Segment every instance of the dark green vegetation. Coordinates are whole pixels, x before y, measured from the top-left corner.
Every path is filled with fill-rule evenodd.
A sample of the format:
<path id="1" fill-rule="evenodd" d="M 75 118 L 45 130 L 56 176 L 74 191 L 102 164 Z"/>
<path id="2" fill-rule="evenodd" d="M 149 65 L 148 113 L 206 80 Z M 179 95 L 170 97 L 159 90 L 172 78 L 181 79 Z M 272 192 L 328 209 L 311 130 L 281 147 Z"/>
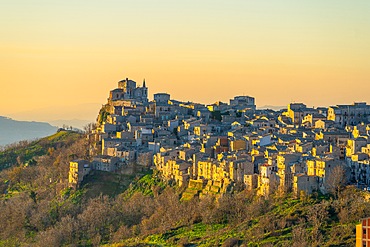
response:
<path id="1" fill-rule="evenodd" d="M 170 186 L 162 181 L 157 173 L 136 167 L 134 175 L 126 175 L 118 173 L 95 172 L 87 177 L 81 189 L 76 191 L 68 188 L 67 180 L 69 160 L 77 158 L 88 158 L 86 139 L 73 132 L 64 132 L 45 139 L 44 144 L 32 143 L 15 148 L 11 151 L 20 154 L 38 145 L 42 145 L 42 152 L 34 152 L 35 156 L 19 159 L 17 164 L 0 172 L 0 246 L 98 246 L 104 244 L 108 246 L 293 246 L 354 246 L 355 238 L 355 225 L 360 218 L 370 216 L 370 203 L 364 197 L 364 193 L 352 187 L 343 188 L 335 197 L 316 194 L 298 199 L 294 199 L 289 195 L 273 195 L 267 199 L 255 196 L 254 192 L 241 191 L 218 198 L 206 196 L 185 201 L 180 200 L 184 188 Z M 33 159 L 36 163 L 26 165 L 25 161 Z"/>
<path id="2" fill-rule="evenodd" d="M 127 175 L 123 175 L 119 174 L 100 171 L 94 171 L 88 176 L 84 179 L 82 186 L 84 190 L 86 198 L 94 198 L 102 194 L 110 196 L 115 196 L 119 194 L 123 191 L 130 185 L 130 180 L 131 182 L 134 176 Z"/>
<path id="3" fill-rule="evenodd" d="M 109 106 L 103 106 L 100 110 L 98 116 L 97 121 L 100 125 L 101 124 L 105 121 L 106 121 L 107 118 L 110 114 L 107 108 Z"/>
<path id="4" fill-rule="evenodd" d="M 216 120 L 220 121 L 222 120 L 222 116 L 225 115 L 229 115 L 231 114 L 227 111 L 228 112 L 222 112 L 218 110 L 214 111 L 212 111 L 211 114 L 211 118 Z"/>

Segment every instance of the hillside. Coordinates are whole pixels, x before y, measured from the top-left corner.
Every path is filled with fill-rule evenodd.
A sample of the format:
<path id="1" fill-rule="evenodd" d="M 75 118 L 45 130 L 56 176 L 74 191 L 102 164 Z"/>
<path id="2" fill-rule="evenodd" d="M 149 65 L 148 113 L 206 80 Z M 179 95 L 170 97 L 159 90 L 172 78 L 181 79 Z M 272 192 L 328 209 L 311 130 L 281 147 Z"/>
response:
<path id="1" fill-rule="evenodd" d="M 151 199 L 138 194 L 130 199 L 137 202 L 137 197 L 143 201 L 148 200 L 149 205 L 144 206 L 141 212 L 141 223 L 119 232 L 121 235 L 111 241 L 106 247 L 141 246 L 287 246 L 355 246 L 355 227 L 360 217 L 369 216 L 370 204 L 368 200 L 364 199 L 365 194 L 352 187 L 343 189 L 339 198 L 321 195 L 316 193 L 309 197 L 293 198 L 290 194 L 283 196 L 275 195 L 269 199 L 257 197 L 253 192 L 242 191 L 237 193 L 226 195 L 217 201 L 211 197 L 205 197 L 201 200 L 195 199 L 183 202 L 178 201 L 180 191 L 167 188 L 158 195 Z M 153 212 L 146 207 L 155 206 L 157 211 Z M 146 214 L 151 211 L 151 216 Z"/>
<path id="2" fill-rule="evenodd" d="M 44 155 L 52 149 L 54 149 L 69 145 L 76 140 L 81 137 L 81 134 L 75 132 L 62 130 L 50 136 L 46 137 L 33 141 L 25 141 L 15 144 L 11 145 L 3 151 L 0 151 L 0 170 L 11 166 L 20 163 L 26 163 L 34 161 L 35 157 Z"/>
<path id="3" fill-rule="evenodd" d="M 359 219 L 370 216 L 370 205 L 368 194 L 351 187 L 345 187 L 335 196 L 324 196 L 317 193 L 299 198 L 294 198 L 290 194 L 284 195 L 275 194 L 267 198 L 257 196 L 255 192 L 242 190 L 216 198 L 209 196 L 187 200 L 180 200 L 185 188 L 170 185 L 163 181 L 155 170 L 135 169 L 139 172 L 129 175 L 120 172 L 114 173 L 96 171 L 86 178 L 80 189 L 76 190 L 69 189 L 67 183 L 69 160 L 76 158 L 87 158 L 87 142 L 83 135 L 68 131 L 61 131 L 53 135 L 36 141 L 15 146 L 1 153 L 1 159 L 19 163 L 0 171 L 0 246 L 98 246 L 103 245 L 111 247 L 128 246 L 326 246 L 353 246 L 355 241 L 355 226 Z"/>
<path id="4" fill-rule="evenodd" d="M 26 140 L 31 140 L 51 135 L 57 130 L 57 128 L 47 123 L 40 122 L 18 121 L 5 117 L 0 116 L 0 146 L 2 146 L 16 142 Z"/>

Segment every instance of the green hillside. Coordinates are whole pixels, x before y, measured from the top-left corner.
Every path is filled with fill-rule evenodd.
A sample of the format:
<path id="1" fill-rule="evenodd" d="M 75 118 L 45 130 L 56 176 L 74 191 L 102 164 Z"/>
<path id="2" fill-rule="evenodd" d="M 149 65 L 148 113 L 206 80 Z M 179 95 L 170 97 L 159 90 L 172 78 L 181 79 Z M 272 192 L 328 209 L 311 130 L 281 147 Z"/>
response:
<path id="1" fill-rule="evenodd" d="M 218 198 L 207 196 L 185 200 L 181 200 L 186 190 L 164 182 L 156 171 L 135 167 L 132 175 L 122 172 L 112 173 L 95 171 L 87 177 L 79 190 L 68 189 L 68 179 L 69 161 L 76 158 L 88 159 L 87 152 L 89 143 L 83 135 L 67 131 L 61 131 L 51 136 L 32 142 L 20 144 L 2 152 L 1 159 L 8 163 L 13 164 L 0 172 L 0 246 L 130 246 L 329 246 L 355 246 L 355 226 L 361 218 L 370 217 L 370 208 L 369 195 L 352 187 L 344 187 L 338 194 L 325 196 L 315 193 L 308 197 L 294 198 L 290 195 L 273 195 L 269 198 L 258 197 L 253 191 L 236 191 Z"/>
<path id="2" fill-rule="evenodd" d="M 352 188 L 348 188 L 343 191 L 341 198 L 337 200 L 330 197 L 315 196 L 299 199 L 294 199 L 289 196 L 272 198 L 267 200 L 248 195 L 244 191 L 239 194 L 226 196 L 217 203 L 213 203 L 212 199 L 207 198 L 205 203 L 197 200 L 190 202 L 180 203 L 176 208 L 170 209 L 161 216 L 167 220 L 166 214 L 175 214 L 168 211 L 177 209 L 177 214 L 182 216 L 173 218 L 176 222 L 169 223 L 167 227 L 158 226 L 153 230 L 147 231 L 146 227 L 151 219 L 142 221 L 139 228 L 141 232 L 137 235 L 133 234 L 120 242 L 106 245 L 110 247 L 133 246 L 298 246 L 355 246 L 355 226 L 360 218 L 364 216 L 369 216 L 370 205 L 368 201 L 364 200 L 362 193 Z M 183 206 L 192 208 L 191 210 L 182 208 Z"/>
<path id="3" fill-rule="evenodd" d="M 52 135 L 35 141 L 23 141 L 16 144 L 11 145 L 6 149 L 0 152 L 0 170 L 21 163 L 28 163 L 32 164 L 34 161 L 34 157 L 44 155 L 48 152 L 50 152 L 54 149 L 62 147 L 67 146 L 81 137 L 81 134 L 71 131 L 62 130 Z"/>

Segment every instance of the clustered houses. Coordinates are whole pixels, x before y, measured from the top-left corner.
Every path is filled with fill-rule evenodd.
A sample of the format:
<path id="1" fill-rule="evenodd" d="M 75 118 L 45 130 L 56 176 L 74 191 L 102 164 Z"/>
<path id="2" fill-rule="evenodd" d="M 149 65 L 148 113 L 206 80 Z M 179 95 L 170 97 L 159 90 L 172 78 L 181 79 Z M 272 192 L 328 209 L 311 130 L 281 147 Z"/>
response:
<path id="1" fill-rule="evenodd" d="M 326 108 L 309 108 L 301 103 L 290 103 L 286 110 L 277 111 L 269 110 L 256 110 L 254 97 L 238 96 L 230 100 L 230 104 L 219 102 L 209 105 L 173 100 L 168 93 L 154 93 L 154 101 L 148 101 L 148 89 L 144 80 L 142 87 L 137 87 L 134 81 L 127 79 L 118 83 L 118 88 L 111 91 L 108 100 L 99 113 L 97 130 L 91 135 L 99 144 L 90 150 L 96 153 L 90 162 L 82 161 L 71 162 L 70 181 L 71 185 L 77 185 L 88 172 L 79 168 L 79 164 L 92 170 L 115 171 L 126 165 L 135 162 L 139 164 L 155 167 L 164 179 L 187 187 L 184 197 L 207 194 L 219 194 L 232 191 L 235 186 L 244 184 L 247 189 L 256 189 L 259 195 L 267 196 L 275 191 L 292 192 L 297 196 L 319 190 L 324 193 L 331 187 L 335 176 L 339 176 L 338 170 L 344 171 L 342 175 L 350 182 L 364 188 L 370 187 L 370 124 L 370 107 L 364 102 L 346 106 L 339 105 Z"/>

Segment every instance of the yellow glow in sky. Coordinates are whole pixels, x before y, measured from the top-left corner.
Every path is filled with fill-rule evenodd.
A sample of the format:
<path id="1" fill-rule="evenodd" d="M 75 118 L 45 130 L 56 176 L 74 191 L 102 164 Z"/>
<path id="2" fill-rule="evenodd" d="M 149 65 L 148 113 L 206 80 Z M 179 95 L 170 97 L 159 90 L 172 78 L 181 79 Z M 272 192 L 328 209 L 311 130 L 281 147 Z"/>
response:
<path id="1" fill-rule="evenodd" d="M 157 92 L 171 93 L 172 98 L 209 104 L 219 100 L 226 102 L 236 95 L 249 95 L 255 97 L 257 106 L 270 105 L 287 105 L 290 101 L 303 102 L 310 106 L 324 106 L 370 100 L 370 0 L 351 1 L 338 0 L 318 1 L 247 1 L 243 0 L 229 1 L 214 0 L 198 1 L 152 1 L 148 0 L 128 1 L 13 1 L 3 2 L 0 11 L 0 115 L 15 116 L 32 120 L 44 120 L 80 118 L 93 120 L 98 112 L 99 105 L 105 103 L 109 91 L 117 86 L 117 81 L 128 77 L 140 83 L 145 78 L 151 95 Z"/>

